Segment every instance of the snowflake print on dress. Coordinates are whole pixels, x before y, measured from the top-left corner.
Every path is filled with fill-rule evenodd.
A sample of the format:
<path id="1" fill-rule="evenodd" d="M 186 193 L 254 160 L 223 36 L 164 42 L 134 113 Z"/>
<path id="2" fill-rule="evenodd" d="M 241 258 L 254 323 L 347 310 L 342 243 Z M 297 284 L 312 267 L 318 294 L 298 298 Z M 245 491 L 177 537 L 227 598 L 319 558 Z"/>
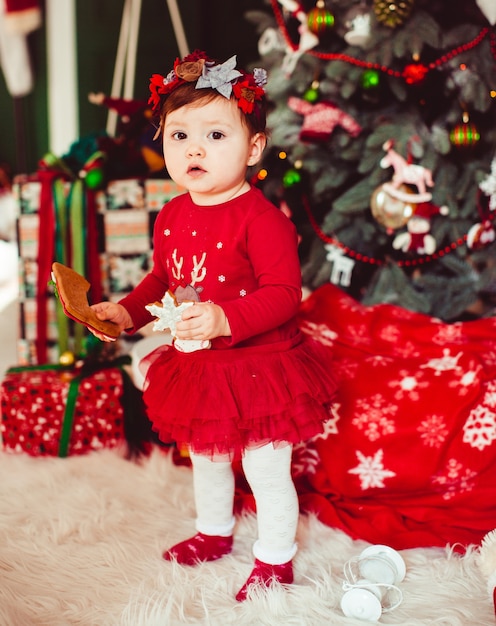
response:
<path id="1" fill-rule="evenodd" d="M 472 409 L 464 425 L 463 429 L 464 433 L 463 438 L 463 442 L 481 451 L 486 447 L 491 445 L 496 438 L 496 415 L 495 411 L 496 405 L 496 382 L 492 381 L 486 385 L 486 391 L 482 399 L 481 403 Z"/>
<path id="2" fill-rule="evenodd" d="M 432 484 L 442 492 L 442 496 L 444 500 L 449 500 L 458 495 L 463 493 L 473 491 L 477 472 L 464 467 L 460 462 L 455 459 L 450 459 L 447 464 L 444 472 L 436 474 L 432 478 Z"/>
<path id="3" fill-rule="evenodd" d="M 357 450 L 356 454 L 359 464 L 354 468 L 348 470 L 348 473 L 359 476 L 362 490 L 374 488 L 385 488 L 384 479 L 396 476 L 395 472 L 385 469 L 383 462 L 383 458 L 384 454 L 382 449 L 378 449 L 374 456 L 366 456 L 361 452 Z"/>
<path id="4" fill-rule="evenodd" d="M 430 359 L 427 363 L 420 366 L 420 368 L 427 369 L 434 369 L 434 376 L 439 376 L 444 372 L 457 370 L 459 369 L 458 362 L 463 353 L 459 353 L 455 356 L 452 356 L 449 349 L 443 349 L 443 357 L 436 358 Z"/>
<path id="5" fill-rule="evenodd" d="M 397 388 L 394 394 L 395 400 L 407 399 L 411 401 L 418 401 L 420 398 L 419 390 L 427 388 L 430 385 L 425 381 L 422 382 L 419 380 L 423 375 L 422 371 L 416 375 L 412 375 L 406 370 L 401 370 L 399 373 L 400 378 L 396 380 L 392 380 L 387 384 L 392 389 Z"/>
<path id="6" fill-rule="evenodd" d="M 445 441 L 449 433 L 449 430 L 442 415 L 436 415 L 434 414 L 427 417 L 420 424 L 417 429 L 420 434 L 420 438 L 423 444 L 431 448 L 440 448 Z"/>
<path id="7" fill-rule="evenodd" d="M 334 344 L 334 342 L 338 335 L 334 331 L 330 330 L 328 326 L 324 324 L 316 324 L 312 322 L 304 321 L 301 326 L 301 330 L 305 333 L 321 343 L 326 346 L 332 347 Z"/>
<path id="8" fill-rule="evenodd" d="M 371 441 L 375 441 L 381 437 L 396 432 L 396 427 L 394 421 L 387 416 L 395 416 L 399 406 L 392 405 L 385 401 L 381 394 L 376 394 L 372 397 L 359 399 L 356 403 L 354 413 L 359 415 L 352 420 L 352 425 L 363 431 L 365 436 Z"/>

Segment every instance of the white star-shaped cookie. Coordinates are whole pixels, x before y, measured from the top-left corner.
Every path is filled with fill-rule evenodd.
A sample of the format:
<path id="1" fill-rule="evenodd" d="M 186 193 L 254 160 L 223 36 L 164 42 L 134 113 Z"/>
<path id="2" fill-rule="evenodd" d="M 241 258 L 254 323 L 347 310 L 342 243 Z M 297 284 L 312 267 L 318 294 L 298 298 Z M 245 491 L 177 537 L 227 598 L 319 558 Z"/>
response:
<path id="1" fill-rule="evenodd" d="M 176 325 L 181 319 L 183 311 L 194 304 L 194 302 L 183 302 L 178 304 L 175 298 L 171 292 L 167 291 L 161 300 L 162 306 L 158 304 L 151 304 L 144 307 L 157 318 L 153 326 L 153 331 L 161 331 L 169 329 L 174 338 L 176 335 Z"/>

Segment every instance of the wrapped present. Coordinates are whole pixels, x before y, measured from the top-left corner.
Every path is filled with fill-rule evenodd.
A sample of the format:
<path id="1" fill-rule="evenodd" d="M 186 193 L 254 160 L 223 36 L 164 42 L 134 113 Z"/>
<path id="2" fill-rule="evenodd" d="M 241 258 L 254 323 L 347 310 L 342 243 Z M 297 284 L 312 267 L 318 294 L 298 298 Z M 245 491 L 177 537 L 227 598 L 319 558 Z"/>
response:
<path id="1" fill-rule="evenodd" d="M 65 456 L 86 453 L 106 447 L 111 448 L 125 442 L 124 413 L 122 402 L 124 387 L 123 370 L 117 366 L 100 369 L 86 375 L 81 370 L 53 365 L 28 367 L 18 367 L 9 369 L 0 387 L 2 421 L 0 426 L 4 450 L 11 452 L 25 452 L 33 456 Z"/>
<path id="2" fill-rule="evenodd" d="M 184 190 L 168 179 L 130 179 L 111 181 L 103 190 L 87 189 L 81 179 L 70 179 L 56 171 L 41 171 L 34 177 L 19 177 L 14 184 L 14 194 L 17 199 L 18 213 L 19 280 L 20 288 L 20 326 L 18 346 L 18 362 L 22 365 L 57 363 L 59 356 L 69 350 L 80 356 L 86 330 L 65 317 L 56 301 L 53 287 L 50 283 L 51 262 L 58 261 L 69 266 L 85 276 L 91 284 L 89 300 L 95 302 L 106 299 L 116 301 L 135 287 L 152 267 L 152 240 L 155 218 L 164 204 Z"/>

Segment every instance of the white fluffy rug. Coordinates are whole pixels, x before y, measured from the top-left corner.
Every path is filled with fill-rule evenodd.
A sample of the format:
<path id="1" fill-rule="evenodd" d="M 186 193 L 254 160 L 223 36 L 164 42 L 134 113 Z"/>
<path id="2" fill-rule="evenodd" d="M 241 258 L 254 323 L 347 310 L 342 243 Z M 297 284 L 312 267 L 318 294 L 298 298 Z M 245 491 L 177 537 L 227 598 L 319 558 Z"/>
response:
<path id="1" fill-rule="evenodd" d="M 252 567 L 251 547 L 257 529 L 253 514 L 238 519 L 233 553 L 217 562 L 188 569 L 161 559 L 162 549 L 194 533 L 191 469 L 173 464 L 169 456 L 158 450 L 139 464 L 127 461 L 114 451 L 106 450 L 86 456 L 63 459 L 37 458 L 0 453 L 0 626 L 176 626 L 181 625 L 236 626 L 363 626 L 366 622 L 344 617 L 340 609 L 344 563 L 367 547 L 366 542 L 355 542 L 342 533 L 325 526 L 312 517 L 301 516 L 298 540 L 300 549 L 295 559 L 295 584 L 288 590 L 280 588 L 241 604 L 233 599 Z M 400 586 L 404 595 L 402 606 L 382 616 L 380 623 L 407 626 L 495 626 L 495 621 L 486 581 L 478 569 L 476 549 L 461 557 L 449 550 L 431 548 L 402 551 L 408 572 Z"/>

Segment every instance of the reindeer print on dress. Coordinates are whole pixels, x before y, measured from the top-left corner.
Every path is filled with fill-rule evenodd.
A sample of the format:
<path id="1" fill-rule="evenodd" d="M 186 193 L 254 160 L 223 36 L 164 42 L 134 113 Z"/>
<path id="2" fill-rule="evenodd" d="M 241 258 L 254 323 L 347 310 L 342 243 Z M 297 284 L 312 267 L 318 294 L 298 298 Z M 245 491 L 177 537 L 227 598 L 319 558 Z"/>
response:
<path id="1" fill-rule="evenodd" d="M 194 286 L 203 281 L 206 275 L 206 267 L 204 266 L 207 254 L 204 251 L 198 262 L 197 255 L 193 255 L 192 259 L 193 263 L 193 268 L 190 274 L 191 280 L 188 284 L 185 284 L 185 278 L 182 272 L 184 261 L 184 257 L 177 258 L 178 251 L 176 247 L 172 254 L 172 259 L 174 266 L 171 271 L 173 276 L 179 284 L 174 292 L 175 297 L 178 303 L 186 301 L 193 301 L 200 302 L 200 294 L 203 289 L 201 286 L 196 287 Z"/>
<path id="2" fill-rule="evenodd" d="M 190 274 L 191 281 L 185 285 L 185 278 L 183 273 L 184 257 L 178 258 L 177 247 L 172 252 L 173 267 L 171 272 L 178 285 L 173 293 L 169 290 L 164 294 L 160 305 L 154 304 L 146 307 L 157 319 L 153 327 L 154 330 L 160 330 L 169 329 L 173 337 L 173 345 L 178 351 L 187 353 L 210 348 L 211 344 L 209 340 L 178 339 L 175 334 L 177 322 L 181 320 L 182 313 L 184 309 L 200 301 L 201 286 L 194 286 L 204 280 L 207 271 L 204 265 L 207 256 L 205 251 L 201 256 L 199 262 L 196 255 L 193 255 L 193 268 Z"/>

